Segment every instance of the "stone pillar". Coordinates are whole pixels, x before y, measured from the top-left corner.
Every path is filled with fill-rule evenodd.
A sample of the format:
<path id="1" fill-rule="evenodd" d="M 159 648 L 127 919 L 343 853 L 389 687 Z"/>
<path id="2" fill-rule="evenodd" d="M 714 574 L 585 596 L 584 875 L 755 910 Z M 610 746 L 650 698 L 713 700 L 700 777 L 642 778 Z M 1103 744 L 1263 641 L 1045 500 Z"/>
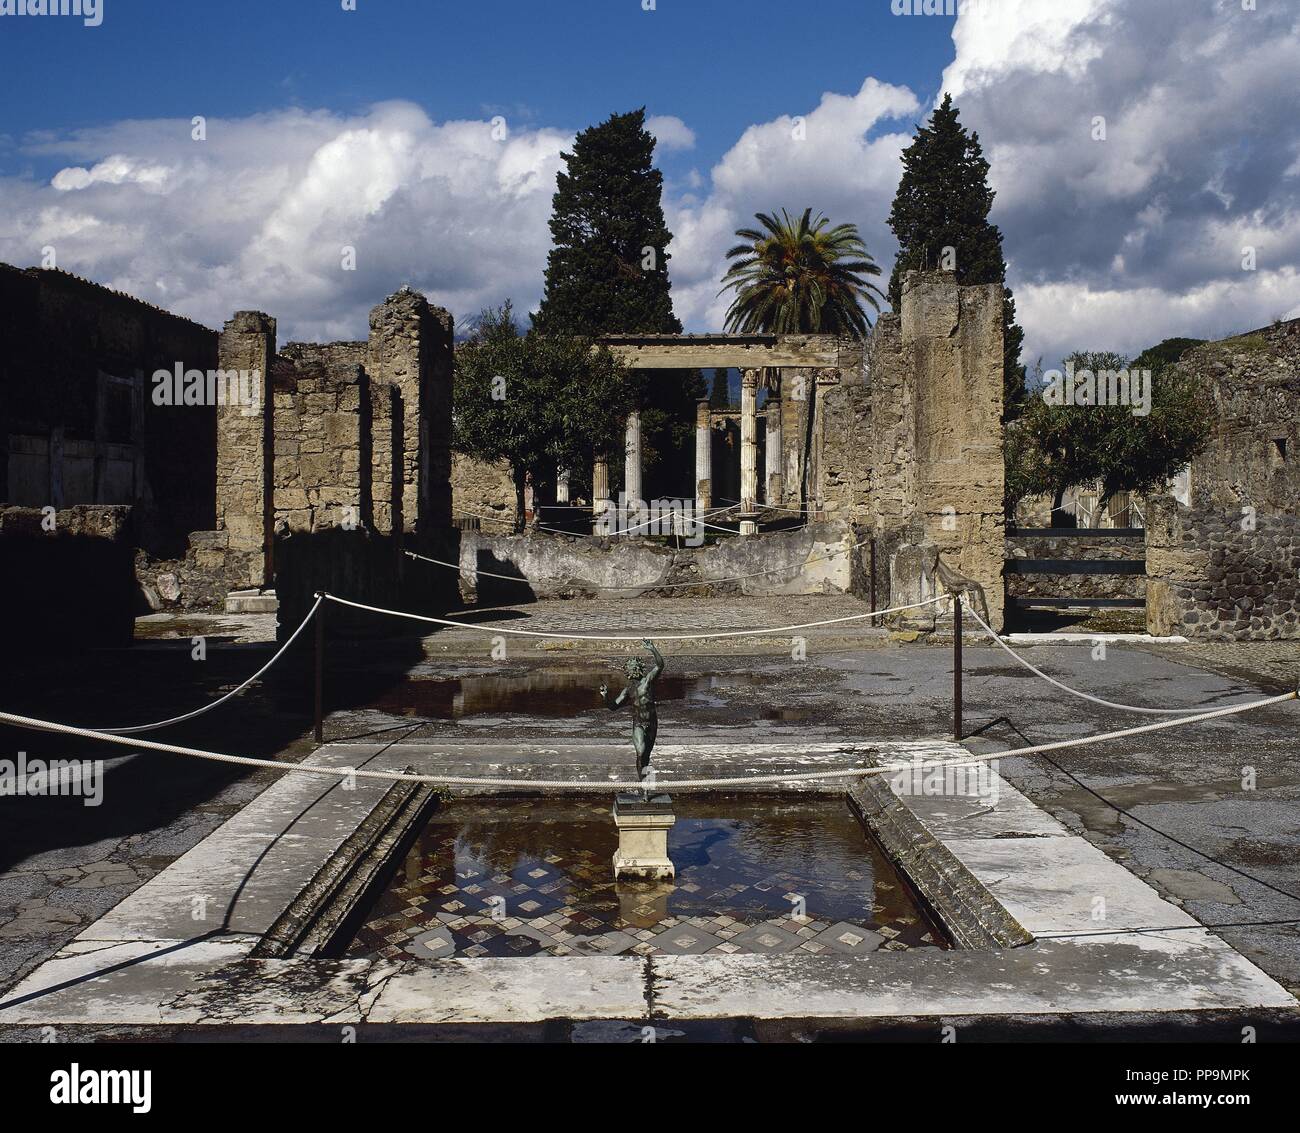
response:
<path id="1" fill-rule="evenodd" d="M 558 467 L 556 477 L 556 490 L 555 495 L 557 504 L 569 504 L 570 498 L 569 469 Z"/>
<path id="2" fill-rule="evenodd" d="M 766 415 L 766 503 L 772 506 L 780 506 L 782 502 L 783 490 L 782 399 L 769 396 L 765 405 Z"/>
<path id="3" fill-rule="evenodd" d="M 636 508 L 643 497 L 641 426 L 641 418 L 639 409 L 634 409 L 628 414 L 625 430 L 625 458 L 624 489 L 629 510 Z"/>
<path id="4" fill-rule="evenodd" d="M 273 492 L 273 439 L 272 396 L 269 375 L 276 348 L 276 321 L 262 312 L 240 311 L 226 323 L 218 339 L 218 369 L 250 372 L 251 402 L 244 404 L 228 404 L 217 406 L 216 528 L 226 533 L 227 579 L 233 588 L 269 586 L 272 578 Z"/>
<path id="5" fill-rule="evenodd" d="M 710 407 L 707 398 L 697 401 L 695 466 L 696 486 L 696 506 L 699 513 L 711 509 L 711 481 L 712 477 Z"/>
<path id="6" fill-rule="evenodd" d="M 609 495 L 608 455 L 604 452 L 594 453 L 592 476 L 592 501 L 593 519 L 596 523 L 607 522 L 607 513 L 612 505 Z"/>
<path id="7" fill-rule="evenodd" d="M 402 406 L 401 454 L 393 454 L 402 472 L 401 510 L 403 528 L 407 531 L 451 526 L 451 398 L 453 319 L 448 311 L 431 306 L 423 295 L 409 289 L 402 289 L 371 310 L 366 370 L 372 384 L 396 387 Z"/>
<path id="8" fill-rule="evenodd" d="M 741 414 L 741 457 L 740 516 L 751 516 L 755 514 L 757 494 L 757 395 L 758 373 L 757 369 L 744 369 L 742 373 Z M 740 535 L 756 534 L 757 524 L 751 519 L 742 518 L 740 525 Z"/>

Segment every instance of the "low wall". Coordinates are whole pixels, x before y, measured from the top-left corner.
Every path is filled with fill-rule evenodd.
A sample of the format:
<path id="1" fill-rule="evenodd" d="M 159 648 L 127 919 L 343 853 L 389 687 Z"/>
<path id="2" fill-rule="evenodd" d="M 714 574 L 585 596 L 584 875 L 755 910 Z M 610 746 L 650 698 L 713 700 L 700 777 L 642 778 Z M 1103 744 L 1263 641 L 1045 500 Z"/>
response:
<path id="1" fill-rule="evenodd" d="M 337 528 L 277 535 L 275 546 L 275 585 L 278 602 L 278 637 L 281 641 L 301 623 L 319 591 L 382 608 L 441 616 L 459 605 L 455 573 L 414 561 L 402 552 L 409 550 L 454 561 L 457 553 L 457 535 L 448 531 L 442 538 L 384 535 L 359 527 L 350 530 Z M 404 619 L 354 610 L 331 602 L 326 611 L 328 631 L 332 636 L 371 637 L 433 632 L 434 627 Z"/>
<path id="2" fill-rule="evenodd" d="M 865 585 L 862 565 L 864 548 L 851 549 L 858 539 L 848 524 L 823 522 L 795 531 L 729 538 L 707 546 L 675 549 L 662 542 L 635 538 L 596 539 L 539 533 L 500 536 L 470 532 L 462 533 L 459 560 L 462 597 L 483 606 L 525 602 L 537 599 L 606 596 L 652 596 L 801 595 L 860 592 Z M 446 569 L 423 563 L 428 571 Z"/>
<path id="3" fill-rule="evenodd" d="M 15 659 L 25 652 L 55 653 L 92 646 L 126 646 L 132 642 L 137 595 L 134 572 L 135 536 L 132 508 L 121 505 L 80 505 L 53 513 L 52 530 L 41 525 L 46 515 L 38 508 L 0 507 L 0 562 L 4 563 L 6 583 L 0 599 L 0 611 L 6 647 Z"/>
<path id="4" fill-rule="evenodd" d="M 1252 530 L 1244 529 L 1241 509 L 1226 511 L 1206 506 L 1188 508 L 1167 497 L 1154 503 L 1148 514 L 1147 545 L 1147 629 L 1154 635 L 1178 634 L 1205 640 L 1271 640 L 1300 638 L 1300 517 L 1287 515 L 1257 515 Z"/>
<path id="5" fill-rule="evenodd" d="M 1005 570 L 1006 593 L 1009 598 L 1052 597 L 1087 599 L 1143 599 L 1145 595 L 1145 579 L 1142 573 L 1117 575 L 1099 574 L 1045 573 L 1020 574 L 1013 569 L 1014 559 L 1057 560 L 1098 560 L 1122 562 L 1141 562 L 1146 554 L 1143 538 L 1090 534 L 1077 537 L 1008 535 L 1006 542 L 1007 564 Z"/>

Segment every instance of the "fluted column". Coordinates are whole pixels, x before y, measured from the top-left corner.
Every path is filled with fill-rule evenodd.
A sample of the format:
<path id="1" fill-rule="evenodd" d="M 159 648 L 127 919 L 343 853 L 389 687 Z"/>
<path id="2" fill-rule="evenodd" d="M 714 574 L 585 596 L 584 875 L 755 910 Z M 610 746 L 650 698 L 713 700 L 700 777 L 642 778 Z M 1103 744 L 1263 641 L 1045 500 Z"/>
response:
<path id="1" fill-rule="evenodd" d="M 699 513 L 711 509 L 711 477 L 712 471 L 711 448 L 710 407 L 707 398 L 697 402 L 695 465 L 696 489 L 696 506 Z"/>
<path id="2" fill-rule="evenodd" d="M 641 417 L 638 408 L 628 413 L 625 429 L 625 459 L 624 488 L 629 510 L 636 508 L 643 499 L 642 468 Z"/>
<path id="3" fill-rule="evenodd" d="M 756 515 L 757 483 L 757 400 L 758 370 L 745 368 L 742 373 L 741 408 L 741 508 L 740 513 L 742 517 Z M 740 535 L 756 534 L 757 526 L 753 519 L 742 518 L 740 524 Z"/>
<path id="4" fill-rule="evenodd" d="M 770 506 L 781 506 L 783 491 L 783 454 L 782 443 L 781 400 L 770 395 L 765 403 L 766 425 L 766 489 L 765 502 Z"/>
<path id="5" fill-rule="evenodd" d="M 592 480 L 592 503 L 593 519 L 596 523 L 607 522 L 607 513 L 612 505 L 609 495 L 608 455 L 604 452 L 596 452 L 593 459 Z"/>

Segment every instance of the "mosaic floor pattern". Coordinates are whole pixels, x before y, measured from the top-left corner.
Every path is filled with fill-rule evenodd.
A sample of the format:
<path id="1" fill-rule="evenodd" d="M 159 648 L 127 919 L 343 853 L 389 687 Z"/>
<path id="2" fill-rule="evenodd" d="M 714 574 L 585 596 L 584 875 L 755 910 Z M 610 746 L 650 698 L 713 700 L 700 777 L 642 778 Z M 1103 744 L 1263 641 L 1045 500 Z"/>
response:
<path id="1" fill-rule="evenodd" d="M 535 800 L 452 801 L 434 815 L 349 946 L 346 955 L 409 958 L 598 954 L 868 953 L 875 950 L 942 946 L 942 940 L 896 873 L 839 797 L 749 796 L 680 800 L 669 849 L 679 873 L 674 884 L 614 884 L 611 862 L 617 841 L 607 801 Z"/>

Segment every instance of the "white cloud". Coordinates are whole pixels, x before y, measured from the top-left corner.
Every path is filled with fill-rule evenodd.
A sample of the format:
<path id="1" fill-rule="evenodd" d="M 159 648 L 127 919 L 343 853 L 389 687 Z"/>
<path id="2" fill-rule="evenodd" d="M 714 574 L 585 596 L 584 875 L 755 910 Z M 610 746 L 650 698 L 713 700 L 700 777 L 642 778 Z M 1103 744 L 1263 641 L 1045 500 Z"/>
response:
<path id="1" fill-rule="evenodd" d="M 649 117 L 646 122 L 646 130 L 656 138 L 658 150 L 692 150 L 696 143 L 696 135 L 679 117 L 664 115 Z"/>
<path id="2" fill-rule="evenodd" d="M 230 121 L 209 119 L 207 142 L 192 141 L 189 120 L 125 122 L 64 137 L 39 137 L 24 147 L 29 155 L 82 160 L 59 170 L 45 187 L 15 178 L 0 181 L 8 215 L 0 231 L 0 260 L 26 265 L 40 260 L 43 245 L 54 245 L 60 266 L 218 327 L 237 308 L 261 308 L 279 318 L 282 339 L 356 337 L 364 334 L 368 309 L 405 282 L 418 287 L 461 319 L 512 296 L 520 309 L 537 302 L 549 239 L 547 223 L 561 153 L 573 136 L 560 130 L 513 128 L 505 140 L 494 139 L 490 121 L 433 122 L 418 106 L 391 101 L 354 117 L 289 110 Z M 357 271 L 342 271 L 342 248 L 356 248 Z"/>
<path id="3" fill-rule="evenodd" d="M 1134 352 L 1170 335 L 1215 337 L 1265 324 L 1300 303 L 1293 286 L 1300 263 L 1300 203 L 1294 171 L 1300 167 L 1300 140 L 1294 127 L 1294 82 L 1300 14 L 1279 5 L 1251 12 L 1234 3 L 1189 4 L 1182 0 L 1054 0 L 1002 0 L 984 13 L 977 7 L 960 15 L 952 30 L 956 54 L 941 87 L 953 93 L 966 125 L 980 132 L 997 194 L 993 217 L 1003 230 L 1011 283 L 1026 332 L 1026 360 L 1044 355 L 1049 365 L 1073 347 Z M 1242 249 L 1258 248 L 1258 270 L 1242 271 Z M 1105 141 L 1093 140 L 1093 123 L 1105 118 Z"/>

